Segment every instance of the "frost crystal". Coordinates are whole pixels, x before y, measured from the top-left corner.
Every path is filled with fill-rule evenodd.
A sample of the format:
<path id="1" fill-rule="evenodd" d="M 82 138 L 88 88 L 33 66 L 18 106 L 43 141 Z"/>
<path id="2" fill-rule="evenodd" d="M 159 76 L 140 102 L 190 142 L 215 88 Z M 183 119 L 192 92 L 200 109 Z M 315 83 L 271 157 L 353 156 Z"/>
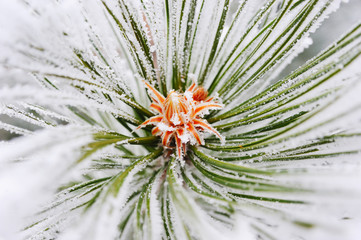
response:
<path id="1" fill-rule="evenodd" d="M 113 240 L 179 239 L 220 240 L 284 240 L 297 239 L 360 240 L 361 198 L 361 23 L 348 28 L 347 24 L 340 26 L 337 19 L 323 32 L 314 33 L 328 17 L 340 7 L 340 20 L 346 20 L 354 8 L 358 20 L 361 1 L 328 0 L 81 0 L 7 0 L 0 3 L 0 239 Z M 336 28 L 346 32 L 340 35 Z"/>

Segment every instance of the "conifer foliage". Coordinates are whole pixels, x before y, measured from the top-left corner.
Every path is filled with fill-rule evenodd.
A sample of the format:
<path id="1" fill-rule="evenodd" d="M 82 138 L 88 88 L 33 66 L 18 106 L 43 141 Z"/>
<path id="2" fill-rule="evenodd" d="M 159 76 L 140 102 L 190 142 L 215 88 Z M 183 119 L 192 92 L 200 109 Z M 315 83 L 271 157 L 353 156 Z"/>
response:
<path id="1" fill-rule="evenodd" d="M 0 31 L 0 129 L 10 134 L 7 141 L 0 142 L 0 239 L 85 239 L 89 240 L 138 239 L 253 239 L 258 240 L 287 239 L 357 239 L 360 220 L 361 112 L 360 84 L 361 23 L 351 27 L 331 45 L 291 72 L 288 67 L 292 60 L 313 42 L 310 36 L 328 16 L 340 6 L 341 0 L 130 0 L 19 0 L 0 3 L 1 26 Z"/>

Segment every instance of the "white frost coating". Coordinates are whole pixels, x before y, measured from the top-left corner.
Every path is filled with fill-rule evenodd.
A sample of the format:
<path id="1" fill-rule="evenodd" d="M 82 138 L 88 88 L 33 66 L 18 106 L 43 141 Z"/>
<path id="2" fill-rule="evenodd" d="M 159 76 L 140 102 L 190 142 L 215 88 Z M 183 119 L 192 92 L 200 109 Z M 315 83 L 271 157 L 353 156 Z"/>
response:
<path id="1" fill-rule="evenodd" d="M 254 56 L 249 56 L 252 58 L 244 64 L 252 68 L 244 73 L 242 79 L 246 79 L 256 72 L 263 68 L 262 64 L 270 65 L 269 62 L 273 57 L 274 51 L 280 47 L 283 42 L 287 43 L 277 55 L 279 56 L 282 51 L 286 50 L 286 48 L 290 47 L 282 58 L 276 62 L 275 60 L 270 63 L 277 63 L 268 71 L 263 75 L 256 76 L 267 81 L 257 81 L 258 84 L 249 85 L 250 87 L 247 91 L 239 96 L 238 101 L 243 101 L 263 90 L 268 85 L 270 80 L 277 76 L 280 71 L 295 57 L 307 46 L 309 33 L 315 31 L 322 21 L 333 11 L 338 8 L 340 1 L 334 1 L 328 6 L 324 0 L 315 5 L 311 13 L 298 30 L 288 40 L 284 37 L 274 43 L 276 39 L 288 26 L 288 24 L 282 24 L 283 22 L 288 23 L 294 19 L 298 13 L 299 9 L 293 10 L 286 13 L 282 20 L 272 31 L 265 42 L 257 50 Z M 325 6 L 327 7 L 323 14 L 318 15 L 318 10 Z M 309 30 L 302 34 L 300 39 L 296 41 L 296 37 L 306 28 Z M 228 96 L 232 96 L 237 88 L 236 86 L 234 89 L 229 92 Z M 258 63 L 251 66 L 255 60 Z M 296 42 L 291 45 L 292 40 Z M 257 58 L 262 54 L 262 58 Z M 304 39 L 306 39 L 306 43 L 304 43 Z M 286 35 L 291 33 L 291 30 Z M 267 50 L 268 46 L 271 49 Z M 309 2 L 304 4 L 310 4 Z"/>
<path id="2" fill-rule="evenodd" d="M 236 215 L 235 220 L 235 227 L 230 239 L 237 239 L 237 237 L 242 236 L 242 239 L 249 240 L 256 240 L 257 238 L 253 232 L 253 230 L 249 221 L 249 219 L 245 218 L 244 217 L 240 215 Z"/>
<path id="3" fill-rule="evenodd" d="M 317 138 L 329 133 L 338 129 L 342 126 L 347 129 L 357 129 L 361 118 L 361 103 L 358 101 L 359 97 L 359 93 L 361 90 L 361 86 L 357 80 L 352 84 L 352 88 L 346 89 L 340 94 L 338 98 L 333 99 L 329 100 L 333 103 L 325 109 L 320 112 L 320 114 L 306 122 L 302 125 L 302 129 L 306 129 L 314 126 L 319 129 L 316 131 L 310 131 L 307 135 L 303 134 L 302 138 Z M 291 134 L 298 131 L 302 131 L 301 129 L 296 128 L 288 134 Z M 327 122 L 328 124 L 318 125 L 323 122 Z M 335 111 L 339 113 L 338 115 L 335 115 Z M 292 143 L 297 145 L 297 142 Z"/>
<path id="4" fill-rule="evenodd" d="M 14 100 L 26 102 L 28 104 L 33 104 L 55 109 L 60 108 L 58 111 L 61 112 L 69 112 L 66 106 L 84 107 L 88 109 L 96 110 L 113 114 L 129 120 L 134 121 L 134 117 L 131 116 L 124 111 L 125 110 L 120 109 L 112 103 L 108 101 L 104 101 L 97 99 L 90 99 L 82 94 L 75 92 L 56 91 L 52 90 L 43 89 L 35 88 L 31 86 L 19 86 L 17 85 L 11 88 L 7 87 L 0 89 L 0 99 L 5 103 L 14 101 Z M 69 115 L 68 118 L 74 118 L 74 115 Z"/>
<path id="5" fill-rule="evenodd" d="M 25 226 L 24 219 L 38 210 L 39 205 L 49 198 L 58 186 L 59 180 L 65 177 L 67 168 L 79 158 L 79 149 L 91 140 L 90 134 L 92 129 L 76 126 L 69 126 L 65 127 L 43 131 L 23 139 L 14 140 L 10 145 L 0 145 L 0 184 L 0 199 L 1 203 L 0 210 L 0 224 L 2 229 L 1 233 L 7 239 L 17 239 L 16 234 L 17 230 Z M 14 160 L 20 160 L 20 163 L 10 162 Z M 22 204 L 24 199 L 26 199 L 26 204 Z M 52 154 L 48 154 L 50 150 Z"/>
<path id="6" fill-rule="evenodd" d="M 161 122 L 157 124 L 157 127 L 162 131 L 174 131 L 175 129 L 176 128 L 167 125 L 162 122 Z"/>
<path id="7" fill-rule="evenodd" d="M 171 119 L 170 120 L 174 125 L 178 125 L 182 122 L 180 122 L 180 118 L 178 114 L 173 114 Z"/>
<path id="8" fill-rule="evenodd" d="M 188 131 L 186 132 L 179 136 L 179 137 L 181 140 L 181 142 L 185 144 L 189 142 L 192 138 L 189 132 Z"/>
<path id="9" fill-rule="evenodd" d="M 306 47 L 312 44 L 313 42 L 312 38 L 310 37 L 306 37 L 308 38 L 305 38 L 303 43 L 304 43 Z"/>
<path id="10" fill-rule="evenodd" d="M 43 116 L 48 116 L 52 118 L 58 119 L 69 123 L 74 123 L 76 122 L 72 119 L 61 114 L 59 114 L 53 111 L 51 111 L 48 109 L 43 108 L 38 106 L 27 104 L 23 104 L 25 108 L 35 111 L 40 114 L 45 115 Z"/>
<path id="11" fill-rule="evenodd" d="M 296 43 L 292 48 L 290 52 L 285 55 L 287 56 L 283 58 L 279 65 L 275 67 L 275 69 L 269 79 L 274 79 L 295 57 L 312 44 L 312 39 L 308 36 L 315 31 L 328 16 L 330 14 L 338 9 L 340 5 L 340 1 L 334 1 L 328 5 L 327 1 L 321 1 L 314 9 L 313 13 L 308 18 L 306 23 L 311 24 L 308 31 L 302 34 L 302 37 Z M 326 7 L 326 9 L 322 15 L 318 14 L 318 10 L 322 7 Z M 301 31 L 299 30 L 296 32 L 298 33 Z M 314 17 L 314 19 L 311 18 Z M 305 24 L 302 25 L 305 26 Z"/>
<path id="12" fill-rule="evenodd" d="M 169 89 L 174 88 L 172 80 L 175 75 L 194 80 L 188 72 L 194 72 L 197 80 L 207 66 L 211 50 L 217 51 L 205 78 L 204 87 L 208 87 L 219 72 L 220 82 L 214 91 L 219 91 L 224 83 L 236 74 L 237 82 L 225 96 L 231 97 L 238 87 L 245 83 L 245 91 L 232 102 L 227 102 L 224 112 L 248 99 L 264 89 L 295 56 L 312 43 L 309 33 L 315 30 L 326 16 L 337 8 L 340 1 L 291 1 L 299 5 L 287 12 L 275 28 L 254 39 L 264 26 L 277 17 L 289 1 L 276 0 L 259 20 L 255 14 L 263 9 L 268 0 L 248 0 L 238 18 L 231 29 L 232 16 L 227 16 L 220 44 L 212 49 L 213 43 L 224 1 L 153 1 L 149 0 L 116 1 L 26 0 L 0 1 L 0 97 L 2 113 L 44 127 L 54 125 L 56 129 L 48 129 L 42 132 L 31 132 L 9 121 L 0 124 L 1 128 L 13 133 L 27 135 L 8 144 L 0 143 L 0 238 L 15 239 L 12 233 L 24 226 L 25 222 L 19 219 L 37 210 L 37 203 L 44 203 L 61 183 L 83 181 L 85 175 L 97 178 L 113 176 L 134 162 L 134 158 L 124 159 L 108 156 L 119 154 L 119 150 L 110 145 L 103 148 L 85 160 L 83 165 L 68 172 L 67 167 L 77 159 L 83 146 L 91 142 L 91 134 L 96 131 L 88 125 L 97 126 L 99 131 L 114 131 L 126 134 L 130 131 L 113 118 L 117 116 L 134 123 L 133 109 L 124 103 L 132 97 L 144 107 L 150 106 L 141 79 L 160 84 L 164 78 Z M 159 172 L 149 194 L 151 216 L 144 226 L 143 237 L 155 239 L 165 237 L 158 193 L 173 194 L 169 199 L 171 219 L 179 240 L 188 238 L 183 226 L 188 226 L 191 237 L 202 239 L 255 239 L 257 235 L 267 240 L 267 233 L 274 234 L 276 239 L 358 239 L 360 218 L 360 163 L 359 154 L 330 156 L 315 159 L 316 154 L 332 154 L 341 151 L 360 151 L 360 136 L 346 137 L 349 133 L 360 132 L 360 91 L 359 76 L 351 76 L 359 71 L 360 61 L 347 68 L 346 62 L 360 52 L 360 39 L 355 39 L 353 43 L 256 100 L 246 104 L 240 114 L 215 124 L 215 126 L 241 120 L 241 125 L 220 132 L 226 136 L 241 134 L 245 137 L 226 141 L 227 146 L 237 146 L 271 136 L 271 138 L 253 147 L 232 152 L 204 149 L 205 153 L 221 161 L 223 157 L 240 157 L 240 161 L 228 163 L 280 172 L 257 181 L 234 171 L 215 168 L 198 159 L 200 166 L 216 174 L 238 180 L 281 184 L 288 187 L 303 187 L 313 190 L 313 194 L 306 192 L 258 191 L 257 186 L 244 185 L 246 190 L 226 187 L 205 176 L 198 169 L 187 162 L 174 161 L 175 183 L 175 194 L 170 191 L 165 172 Z M 48 219 L 27 233 L 34 234 L 34 239 L 52 239 L 59 227 L 63 239 L 117 239 L 117 226 L 130 212 L 133 205 L 137 203 L 137 196 L 128 202 L 128 196 L 149 180 L 141 175 L 135 175 L 145 167 L 141 165 L 129 172 L 116 198 L 109 191 L 109 184 L 104 187 L 99 200 L 83 215 L 83 207 L 71 213 L 66 212 L 94 195 L 74 199 L 44 214 Z M 201 196 L 186 186 L 179 167 L 184 168 L 185 173 L 201 192 L 215 194 L 231 201 L 233 196 L 228 192 L 283 199 L 308 200 L 311 205 L 290 204 L 241 198 L 233 206 L 239 215 L 230 218 L 218 215 L 218 221 L 211 218 L 229 207 L 227 203 Z M 305 6 L 317 2 L 299 30 L 287 33 L 277 41 L 273 42 Z M 290 45 L 325 2 L 331 2 L 330 6 L 301 38 Z M 268 127 L 294 116 L 301 111 L 310 112 L 288 125 L 267 131 Z M 281 112 L 321 94 L 330 89 L 333 94 L 287 111 Z M 297 220 L 318 223 L 310 232 L 291 223 Z M 133 213 L 121 239 L 129 240 L 132 236 L 134 217 Z M 277 54 L 277 58 L 288 46 L 290 50 L 275 63 L 273 55 L 287 38 L 291 39 Z M 138 156 L 148 151 L 143 146 L 123 145 Z M 334 70 L 343 70 L 328 81 L 320 84 L 330 73 L 327 67 L 335 65 Z M 69 196 L 70 190 L 59 194 L 48 206 L 59 203 Z M 187 131 L 181 138 L 182 143 L 196 144 L 194 137 Z M 282 92 L 306 79 L 314 77 L 317 72 L 318 76 L 305 85 L 296 87 L 289 92 Z M 325 136 L 341 136 L 328 144 L 318 144 Z M 86 116 L 84 121 L 67 108 L 75 107 Z M 156 170 L 165 165 L 167 159 L 162 159 L 152 165 Z M 193 20 L 189 18 L 192 2 L 196 4 Z M 115 169 L 96 169 L 114 162 Z M 106 4 L 122 26 L 115 21 L 102 2 Z M 214 191 L 210 191 L 197 181 L 196 176 Z M 359 28 L 347 38 L 351 39 L 361 33 Z M 139 35 L 134 35 L 133 26 L 140 27 Z M 211 135 L 210 145 L 220 146 Z M 32 76 L 43 87 L 30 83 Z M 159 123 L 161 130 L 175 130 Z M 261 67 L 276 64 L 263 73 Z M 168 22 L 164 3 L 169 3 Z M 355 215 L 356 220 L 339 220 Z M 48 232 L 36 232 L 45 228 L 52 225 Z M 268 114 L 276 115 L 254 122 Z M 253 22 L 257 21 L 247 34 L 247 30 Z M 75 222 L 62 222 L 64 217 Z M 251 77 L 257 81 L 247 85 Z M 151 174 L 153 169 L 148 168 L 145 174 Z M 20 161 L 14 163 L 8 161 L 13 158 Z M 329 223 L 336 228 L 323 227 Z M 150 60 L 145 51 L 149 47 Z M 233 50 L 243 36 L 244 40 Z M 323 111 L 311 117 L 318 109 Z M 303 93 L 299 98 L 286 102 Z M 235 1 L 231 1 L 231 6 L 236 6 Z M 180 119 L 171 119 L 176 124 Z M 116 144 L 126 144 L 126 140 Z"/>
<path id="13" fill-rule="evenodd" d="M 110 182 L 106 189 L 101 194 L 93 207 L 82 216 L 72 227 L 62 234 L 61 234 L 59 239 L 63 240 L 72 239 L 84 239 L 95 240 L 104 238 L 105 239 L 115 239 L 119 234 L 118 228 L 119 220 L 123 217 L 122 211 L 129 197 L 135 190 L 131 188 L 131 182 L 133 181 L 134 175 L 145 168 L 148 161 L 143 161 L 136 165 L 125 177 L 119 190 L 115 196 L 110 188 L 111 188 L 117 178 Z M 117 177 L 120 177 L 124 174 L 118 174 Z"/>
<path id="14" fill-rule="evenodd" d="M 28 135 L 32 134 L 32 132 L 28 130 L 18 127 L 14 126 L 13 125 L 1 122 L 0 123 L 0 129 L 2 129 L 10 132 L 11 133 L 22 135 Z"/>
<path id="15" fill-rule="evenodd" d="M 3 114 L 15 119 L 17 118 L 26 122 L 45 128 L 53 126 L 54 125 L 50 123 L 45 121 L 44 120 L 37 117 L 33 114 L 25 111 L 16 107 L 17 106 L 11 105 L 9 103 L 9 105 L 2 107 L 0 107 L 0 114 Z"/>
<path id="16" fill-rule="evenodd" d="M 325 72 L 320 72 L 316 79 L 312 78 L 313 80 L 301 87 L 297 87 L 289 93 L 280 95 L 276 100 L 264 105 L 259 107 L 257 111 L 262 111 L 266 109 L 271 105 L 276 106 L 276 101 L 280 101 L 282 98 L 285 101 L 293 96 L 295 96 L 298 94 L 302 94 L 308 88 L 322 80 L 324 76 L 328 74 L 327 66 L 330 64 L 336 65 L 338 66 L 345 62 L 345 58 L 340 56 L 348 50 L 354 49 L 355 50 L 360 48 L 354 43 L 335 53 L 335 58 L 326 59 L 326 60 L 303 73 L 299 76 L 295 78 L 294 77 L 290 79 L 273 91 L 258 100 L 261 101 L 267 98 L 275 96 L 280 92 L 286 90 L 290 87 L 297 84 L 304 79 L 314 76 L 313 75 L 317 71 L 323 71 Z M 344 85 L 343 79 L 347 79 L 351 75 L 352 75 L 358 71 L 353 67 L 343 73 L 339 73 L 337 78 L 332 78 L 327 82 L 322 84 L 322 88 L 317 88 L 304 96 L 291 102 L 290 105 L 294 105 L 301 102 L 314 97 L 314 96 L 324 94 L 324 89 L 334 89 L 343 85 Z M 226 107 L 231 107 L 232 104 L 230 104 Z M 346 72 L 348 75 L 343 76 Z M 246 117 L 249 116 L 247 113 Z M 336 71 L 338 69 L 335 67 Z M 233 102 L 236 103 L 236 101 Z"/>
<path id="17" fill-rule="evenodd" d="M 181 219 L 186 223 L 186 225 L 192 229 L 192 234 L 198 238 L 203 240 L 224 240 L 231 239 L 231 231 L 221 225 L 217 225 L 217 227 L 215 227 L 216 222 L 208 216 L 205 213 L 198 205 L 181 186 L 181 179 L 176 178 L 176 185 L 173 186 L 177 194 L 172 195 L 176 212 L 175 214 Z M 179 232 L 183 232 L 181 231 L 182 225 L 177 226 Z M 173 166 L 176 171 L 179 170 L 177 166 Z"/>
<path id="18" fill-rule="evenodd" d="M 149 227 L 151 232 L 151 236 L 147 236 L 150 238 L 148 239 L 156 240 L 161 238 L 163 230 L 162 227 L 161 209 L 161 205 L 158 199 L 158 192 L 159 187 L 161 184 L 161 175 L 158 175 L 153 184 L 150 193 L 150 220 L 151 222 Z"/>

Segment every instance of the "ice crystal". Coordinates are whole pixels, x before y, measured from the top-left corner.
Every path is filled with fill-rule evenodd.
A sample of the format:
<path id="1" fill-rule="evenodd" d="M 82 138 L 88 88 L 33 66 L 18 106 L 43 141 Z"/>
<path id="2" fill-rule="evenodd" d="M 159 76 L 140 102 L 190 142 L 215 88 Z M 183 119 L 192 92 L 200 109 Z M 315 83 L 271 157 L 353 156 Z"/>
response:
<path id="1" fill-rule="evenodd" d="M 0 127 L 3 140 L 0 144 L 0 238 L 10 239 L 247 239 L 267 240 L 272 239 L 338 239 L 354 240 L 360 237 L 361 197 L 361 111 L 360 85 L 361 23 L 351 26 L 334 42 L 302 63 L 290 66 L 300 53 L 317 41 L 313 34 L 325 19 L 340 6 L 342 0 L 240 0 L 169 0 L 161 1 L 139 0 L 15 0 L 0 2 Z"/>

